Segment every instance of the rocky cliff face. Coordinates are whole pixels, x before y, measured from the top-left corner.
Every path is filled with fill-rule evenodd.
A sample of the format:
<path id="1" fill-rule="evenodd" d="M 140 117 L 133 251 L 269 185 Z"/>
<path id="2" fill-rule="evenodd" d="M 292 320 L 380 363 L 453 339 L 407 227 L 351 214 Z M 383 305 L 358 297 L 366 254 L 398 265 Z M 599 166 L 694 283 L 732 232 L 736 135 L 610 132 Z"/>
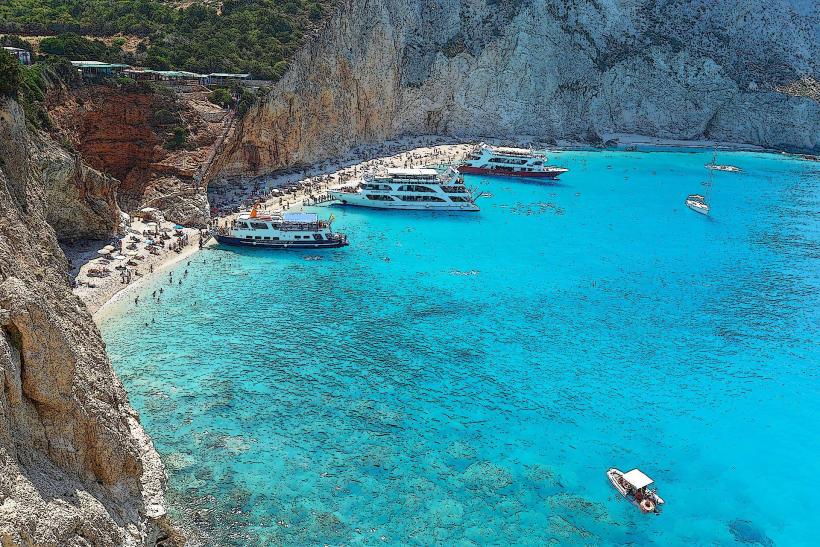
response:
<path id="1" fill-rule="evenodd" d="M 49 113 L 61 136 L 71 144 L 88 164 L 120 181 L 116 191 L 118 203 L 125 212 L 132 212 L 144 206 L 160 208 L 169 220 L 192 226 L 205 225 L 210 217 L 205 186 L 198 183 L 197 174 L 205 163 L 222 127 L 223 111 L 203 100 L 182 99 L 172 93 L 132 90 L 113 85 L 84 85 L 68 90 L 63 88 L 50 99 Z M 174 130 L 184 131 L 188 135 L 185 144 L 176 147 L 169 146 Z M 206 111 L 196 110 L 191 103 Z"/>
<path id="2" fill-rule="evenodd" d="M 459 136 L 512 136 L 521 134 L 544 138 L 583 139 L 594 133 L 624 132 L 680 139 L 716 139 L 788 149 L 817 151 L 820 146 L 820 105 L 810 97 L 789 92 L 797 81 L 816 81 L 820 72 L 820 16 L 813 0 L 685 0 L 665 2 L 638 0 L 342 0 L 337 13 L 294 59 L 288 73 L 265 102 L 249 113 L 219 166 L 225 175 L 259 172 L 333 156 L 353 146 L 406 134 L 439 134 Z"/>
<path id="3" fill-rule="evenodd" d="M 107 358 L 101 336 L 81 302 L 70 291 L 66 275 L 67 265 L 53 229 L 47 222 L 51 191 L 43 179 L 50 174 L 32 159 L 38 152 L 39 141 L 28 134 L 20 107 L 11 100 L 0 99 L 0 386 L 0 545 L 152 545 L 176 541 L 165 515 L 163 492 L 165 476 L 163 467 Z M 96 174 L 86 178 L 81 171 L 77 176 L 91 185 Z"/>
<path id="4" fill-rule="evenodd" d="M 45 134 L 40 132 L 31 132 L 30 141 L 33 151 L 33 157 L 45 183 L 46 220 L 55 231 L 59 240 L 65 242 L 88 239 L 107 239 L 117 233 L 120 221 L 120 211 L 116 197 L 119 181 L 86 165 L 77 154 L 71 154 Z"/>

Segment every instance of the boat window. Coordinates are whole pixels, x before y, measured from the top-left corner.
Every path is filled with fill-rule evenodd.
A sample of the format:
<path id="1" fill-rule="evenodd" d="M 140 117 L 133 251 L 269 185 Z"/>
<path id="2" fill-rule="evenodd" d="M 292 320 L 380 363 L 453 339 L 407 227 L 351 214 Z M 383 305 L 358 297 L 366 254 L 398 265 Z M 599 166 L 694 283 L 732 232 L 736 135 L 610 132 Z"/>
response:
<path id="1" fill-rule="evenodd" d="M 279 241 L 280 238 L 278 237 L 272 237 L 271 240 L 275 241 Z"/>
<path id="2" fill-rule="evenodd" d="M 249 227 L 249 225 L 245 222 L 238 222 L 237 225 L 238 228 L 243 229 L 248 229 Z"/>
<path id="3" fill-rule="evenodd" d="M 249 236 L 245 236 L 245 239 L 249 240 L 253 239 L 253 236 L 247 235 Z"/>
<path id="4" fill-rule="evenodd" d="M 466 158 L 469 160 L 479 160 L 480 158 L 480 156 L 476 155 L 470 155 Z"/>
<path id="5" fill-rule="evenodd" d="M 398 188 L 397 192 L 398 191 L 418 192 L 435 193 L 436 190 L 427 186 L 415 185 L 403 185 Z"/>
<path id="6" fill-rule="evenodd" d="M 264 240 L 268 240 L 271 239 L 267 236 L 264 236 L 263 238 Z"/>
<path id="7" fill-rule="evenodd" d="M 313 235 L 314 239 L 318 241 L 322 241 L 323 239 L 323 238 L 322 234 L 317 233 Z"/>
<path id="8" fill-rule="evenodd" d="M 544 163 L 541 161 L 536 161 L 531 164 L 534 166 L 540 166 Z"/>
<path id="9" fill-rule="evenodd" d="M 403 196 L 399 196 L 402 201 L 414 202 L 445 202 L 445 199 L 435 196 L 431 196 L 423 195 L 425 196 L 413 195 L 407 195 Z"/>

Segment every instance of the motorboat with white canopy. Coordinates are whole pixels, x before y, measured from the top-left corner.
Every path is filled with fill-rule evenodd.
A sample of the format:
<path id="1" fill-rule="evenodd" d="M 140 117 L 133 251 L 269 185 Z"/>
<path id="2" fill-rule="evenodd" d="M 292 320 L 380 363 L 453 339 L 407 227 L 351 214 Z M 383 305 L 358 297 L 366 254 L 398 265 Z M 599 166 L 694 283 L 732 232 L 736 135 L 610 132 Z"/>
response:
<path id="1" fill-rule="evenodd" d="M 626 498 L 643 512 L 658 514 L 660 513 L 660 506 L 666 502 L 655 491 L 648 488 L 655 482 L 649 477 L 637 468 L 625 473 L 615 468 L 610 468 L 607 472 L 607 476 L 615 488 Z"/>

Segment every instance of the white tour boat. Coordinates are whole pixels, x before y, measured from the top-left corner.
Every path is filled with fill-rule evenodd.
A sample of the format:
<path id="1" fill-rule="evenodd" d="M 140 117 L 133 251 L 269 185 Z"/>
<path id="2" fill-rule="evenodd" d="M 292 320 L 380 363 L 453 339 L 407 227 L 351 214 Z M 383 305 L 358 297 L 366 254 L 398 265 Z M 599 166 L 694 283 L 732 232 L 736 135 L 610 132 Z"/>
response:
<path id="1" fill-rule="evenodd" d="M 356 187 L 329 191 L 330 195 L 341 204 L 383 209 L 454 211 L 479 211 L 470 189 L 465 186 L 463 178 L 452 168 L 443 173 L 433 169 L 403 169 L 391 168 L 380 174 L 367 173 Z"/>
<path id="2" fill-rule="evenodd" d="M 227 227 L 219 228 L 214 235 L 218 242 L 223 244 L 278 249 L 314 249 L 342 247 L 348 245 L 347 237 L 343 234 L 333 232 L 331 228 L 333 216 L 327 221 L 319 220 L 315 213 L 285 213 L 281 215 L 261 213 L 254 207 L 250 212 L 242 214 Z"/>
<path id="3" fill-rule="evenodd" d="M 659 514 L 661 505 L 665 503 L 663 499 L 657 494 L 656 490 L 650 490 L 648 487 L 653 484 L 653 480 L 638 469 L 634 469 L 626 473 L 624 473 L 615 468 L 610 468 L 607 472 L 607 476 L 614 487 L 626 498 L 645 513 L 650 513 Z"/>
<path id="4" fill-rule="evenodd" d="M 522 148 L 496 147 L 481 143 L 470 153 L 458 169 L 460 173 L 469 174 L 547 179 L 554 179 L 569 170 L 564 167 L 547 166 L 547 157 L 545 153 Z"/>

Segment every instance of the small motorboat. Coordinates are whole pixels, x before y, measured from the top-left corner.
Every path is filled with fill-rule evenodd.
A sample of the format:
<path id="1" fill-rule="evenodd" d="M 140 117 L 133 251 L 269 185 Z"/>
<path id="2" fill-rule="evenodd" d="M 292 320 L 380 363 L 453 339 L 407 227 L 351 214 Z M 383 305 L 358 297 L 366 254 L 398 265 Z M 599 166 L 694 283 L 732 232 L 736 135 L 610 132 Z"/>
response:
<path id="1" fill-rule="evenodd" d="M 719 171 L 725 172 L 738 173 L 742 172 L 742 169 L 736 166 L 730 165 L 726 165 L 711 163 L 705 165 L 706 168 L 710 170 Z"/>
<path id="2" fill-rule="evenodd" d="M 648 488 L 654 481 L 638 469 L 634 469 L 626 473 L 624 473 L 615 468 L 610 468 L 607 472 L 607 476 L 614 487 L 627 499 L 643 512 L 648 513 L 660 514 L 660 506 L 666 502 L 655 491 Z"/>
<path id="3" fill-rule="evenodd" d="M 705 215 L 709 215 L 709 206 L 706 200 L 705 196 L 698 194 L 691 194 L 686 197 L 685 203 L 688 208 L 698 213 Z"/>

